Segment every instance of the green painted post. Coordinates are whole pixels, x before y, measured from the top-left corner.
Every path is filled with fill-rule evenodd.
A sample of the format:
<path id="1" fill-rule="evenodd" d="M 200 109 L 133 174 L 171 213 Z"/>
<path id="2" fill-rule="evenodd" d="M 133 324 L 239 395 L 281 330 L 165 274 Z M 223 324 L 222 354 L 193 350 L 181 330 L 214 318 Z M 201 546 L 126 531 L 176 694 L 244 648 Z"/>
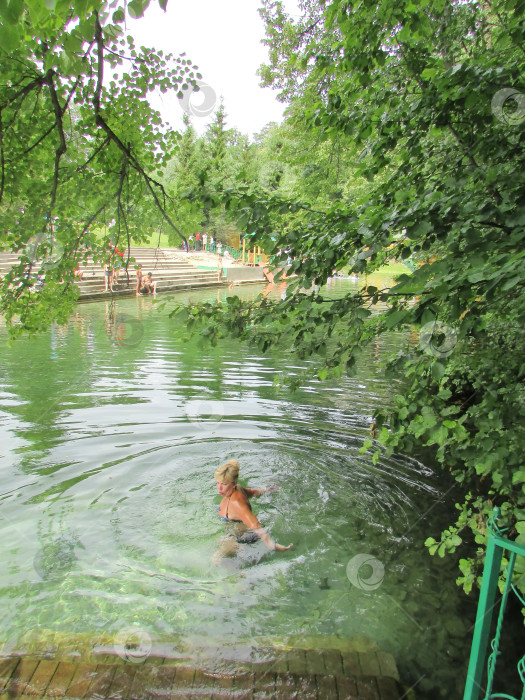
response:
<path id="1" fill-rule="evenodd" d="M 492 615 L 496 593 L 498 589 L 498 581 L 503 549 L 496 544 L 494 536 L 490 533 L 487 547 L 481 588 L 474 631 L 466 683 L 463 700 L 478 700 L 480 692 L 488 645 Z"/>
<path id="2" fill-rule="evenodd" d="M 492 646 L 493 646 L 492 661 L 487 677 L 486 697 L 490 697 L 492 690 L 499 647 L 505 611 L 508 598 L 512 585 L 512 579 L 517 553 L 511 552 L 506 574 L 506 581 L 504 590 L 500 605 L 495 637 Z"/>

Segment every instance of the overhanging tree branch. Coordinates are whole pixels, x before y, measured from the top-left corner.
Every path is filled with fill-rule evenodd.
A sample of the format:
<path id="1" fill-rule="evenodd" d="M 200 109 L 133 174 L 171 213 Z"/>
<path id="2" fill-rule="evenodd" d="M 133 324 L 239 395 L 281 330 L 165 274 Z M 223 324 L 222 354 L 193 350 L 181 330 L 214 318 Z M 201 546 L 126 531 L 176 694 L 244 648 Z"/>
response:
<path id="1" fill-rule="evenodd" d="M 49 224 L 51 221 L 51 217 L 55 204 L 59 178 L 59 166 L 61 157 L 67 152 L 67 145 L 63 125 L 63 111 L 60 105 L 54 83 L 54 77 L 55 73 L 51 68 L 47 73 L 44 80 L 49 88 L 52 103 L 54 110 L 59 137 L 59 144 L 56 150 L 55 156 L 53 182 L 49 212 Z"/>
<path id="2" fill-rule="evenodd" d="M 144 179 L 156 205 L 163 217 L 174 231 L 178 234 L 185 244 L 188 250 L 187 239 L 175 225 L 160 202 L 156 193 L 153 187 L 155 184 L 165 194 L 163 185 L 156 181 L 148 175 L 138 161 L 133 155 L 130 148 L 127 147 L 109 126 L 105 120 L 101 112 L 101 98 L 103 81 L 104 59 L 104 50 L 103 33 L 98 14 L 95 11 L 95 39 L 97 46 L 97 83 L 93 99 L 95 118 L 97 126 L 101 127 L 107 135 L 117 146 L 128 159 L 130 164 Z"/>

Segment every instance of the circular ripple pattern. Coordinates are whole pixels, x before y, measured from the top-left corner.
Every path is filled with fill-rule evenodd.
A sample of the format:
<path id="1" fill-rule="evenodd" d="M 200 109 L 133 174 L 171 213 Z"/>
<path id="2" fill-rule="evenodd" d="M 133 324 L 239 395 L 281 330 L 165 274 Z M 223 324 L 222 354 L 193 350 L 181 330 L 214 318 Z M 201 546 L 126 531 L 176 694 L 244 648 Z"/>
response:
<path id="1" fill-rule="evenodd" d="M 69 326 L 10 347 L 1 335 L 0 462 L 6 476 L 0 497 L 0 553 L 9 564 L 0 573 L 0 612 L 7 623 L 2 632 L 9 649 L 29 649 L 46 635 L 67 645 L 71 637 L 128 655 L 140 663 L 157 643 L 176 656 L 192 655 L 194 659 L 240 658 L 269 643 L 351 648 L 356 640 L 370 639 L 394 654 L 408 678 L 431 674 L 436 686 L 451 688 L 456 674 L 447 676 L 451 653 L 463 661 L 463 624 L 451 564 L 428 558 L 422 544 L 429 533 L 438 534 L 451 514 L 449 483 L 418 460 L 396 455 L 375 464 L 359 450 L 369 433 L 373 409 L 388 402 L 396 389 L 379 378 L 378 365 L 405 340 L 395 335 L 363 356 L 357 377 L 324 384 L 307 379 L 294 395 L 274 384 L 275 374 L 305 370 L 279 354 L 263 357 L 232 343 L 210 351 L 177 339 L 173 324 L 146 299 L 81 306 Z M 262 542 L 241 546 L 236 557 L 216 558 L 229 529 L 217 517 L 218 496 L 213 478 L 215 467 L 233 456 L 241 462 L 241 483 L 257 487 L 277 483 L 281 491 L 254 500 L 254 513 L 277 541 L 295 546 L 286 553 L 269 552 Z M 145 331 L 140 343 L 115 343 L 111 320 L 119 316 Z M 438 677 L 435 670 L 441 657 L 443 673 Z"/>

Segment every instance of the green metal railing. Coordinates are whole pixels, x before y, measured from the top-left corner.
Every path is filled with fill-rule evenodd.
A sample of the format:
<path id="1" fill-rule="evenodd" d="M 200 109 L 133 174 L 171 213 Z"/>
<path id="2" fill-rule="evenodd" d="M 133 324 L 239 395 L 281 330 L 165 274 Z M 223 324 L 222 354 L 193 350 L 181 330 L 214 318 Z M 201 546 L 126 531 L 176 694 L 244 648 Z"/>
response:
<path id="1" fill-rule="evenodd" d="M 519 700 L 510 694 L 492 692 L 497 658 L 500 644 L 504 613 L 511 589 L 525 607 L 525 602 L 512 582 L 514 569 L 517 556 L 525 557 L 525 547 L 502 536 L 508 528 L 500 528 L 497 523 L 500 516 L 500 508 L 495 508 L 488 524 L 490 532 L 488 542 L 479 601 L 478 606 L 466 683 L 463 700 L 479 700 L 485 662 L 487 656 L 489 637 L 494 608 L 503 553 L 506 549 L 510 554 L 505 572 L 506 580 L 500 604 L 495 634 L 491 644 L 491 651 L 487 663 L 487 676 L 484 700 L 503 698 L 510 700 Z M 525 655 L 518 661 L 518 671 L 523 687 L 520 700 L 525 700 Z"/>

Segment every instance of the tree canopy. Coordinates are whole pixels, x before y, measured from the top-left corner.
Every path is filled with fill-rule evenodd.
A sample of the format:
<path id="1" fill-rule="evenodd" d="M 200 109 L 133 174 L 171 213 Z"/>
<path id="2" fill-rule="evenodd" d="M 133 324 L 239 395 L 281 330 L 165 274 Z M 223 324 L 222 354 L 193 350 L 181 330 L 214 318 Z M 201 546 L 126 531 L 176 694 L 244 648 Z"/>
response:
<path id="1" fill-rule="evenodd" d="M 3 232 L 1 246 L 20 254 L 20 263 L 3 279 L 1 309 L 8 319 L 19 318 L 24 329 L 36 332 L 54 319 L 66 320 L 77 295 L 72 281 L 74 267 L 88 256 L 105 263 L 113 245 L 129 246 L 132 236 L 137 242 L 152 233 L 144 221 L 164 221 L 169 229 L 183 237 L 176 224 L 173 208 L 160 177 L 179 139 L 147 101 L 148 92 L 176 90 L 181 98 L 185 90 L 194 89 L 200 76 L 192 62 L 183 55 L 176 57 L 135 45 L 131 35 L 124 35 L 126 17 L 141 17 L 150 0 L 117 1 L 36 2 L 17 0 L 0 6 L 0 224 Z M 36 273 L 46 273 L 46 287 L 36 294 L 33 285 Z M 93 234 L 97 227 L 103 231 L 102 237 Z"/>

